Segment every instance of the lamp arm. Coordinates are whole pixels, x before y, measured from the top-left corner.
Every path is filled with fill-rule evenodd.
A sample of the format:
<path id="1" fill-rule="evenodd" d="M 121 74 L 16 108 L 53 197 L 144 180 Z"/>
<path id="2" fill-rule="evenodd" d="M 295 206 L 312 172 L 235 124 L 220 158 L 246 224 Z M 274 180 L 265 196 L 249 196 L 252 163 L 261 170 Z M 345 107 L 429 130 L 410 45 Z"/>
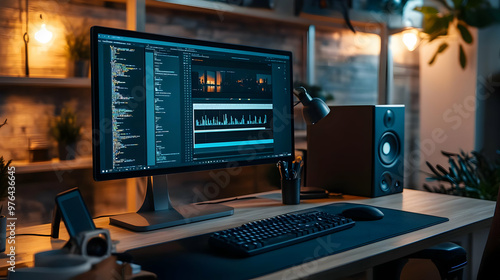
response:
<path id="1" fill-rule="evenodd" d="M 304 106 L 308 106 L 311 101 L 313 100 L 311 96 L 308 94 L 306 89 L 302 86 L 299 87 L 295 88 L 294 88 L 293 92 L 294 94 Z"/>

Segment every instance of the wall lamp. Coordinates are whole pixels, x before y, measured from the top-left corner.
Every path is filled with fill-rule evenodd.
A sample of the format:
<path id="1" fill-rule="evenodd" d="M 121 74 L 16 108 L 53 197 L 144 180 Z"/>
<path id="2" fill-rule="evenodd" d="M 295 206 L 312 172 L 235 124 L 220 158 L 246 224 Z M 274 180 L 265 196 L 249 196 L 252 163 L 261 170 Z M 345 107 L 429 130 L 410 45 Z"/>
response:
<path id="1" fill-rule="evenodd" d="M 299 103 L 303 103 L 303 115 L 304 119 L 308 125 L 312 125 L 316 123 L 323 118 L 329 114 L 330 110 L 328 106 L 326 105 L 324 101 L 318 98 L 313 98 L 308 94 L 306 89 L 302 86 L 294 89 L 293 91 L 294 95 L 300 100 L 294 106 Z"/>
<path id="2" fill-rule="evenodd" d="M 23 39 L 25 47 L 25 76 L 29 78 L 29 69 L 28 50 L 29 36 L 28 32 L 29 30 L 28 26 L 29 20 L 29 0 L 25 0 L 25 11 L 26 15 L 25 22 L 25 28 L 26 26 L 25 32 L 23 36 Z M 51 32 L 46 28 L 46 24 L 42 22 L 41 29 L 35 33 L 35 39 L 41 43 L 45 43 L 49 42 L 52 38 L 52 32 Z M 42 14 L 40 14 L 40 18 L 43 22 Z"/>
<path id="3" fill-rule="evenodd" d="M 419 32 L 417 29 L 411 28 L 412 29 L 408 29 L 402 32 L 402 41 L 409 51 L 412 51 L 416 49 L 416 48 L 420 42 Z"/>
<path id="4" fill-rule="evenodd" d="M 24 43 L 25 49 L 25 76 L 27 77 L 29 76 L 29 72 L 28 53 L 28 48 L 29 38 L 28 29 L 28 25 L 29 19 L 28 21 L 29 16 L 28 7 L 28 0 L 25 0 L 25 9 L 26 19 L 25 17 L 26 27 L 25 32 L 23 36 Z"/>
<path id="5" fill-rule="evenodd" d="M 41 43 L 43 43 L 44 44 L 49 42 L 52 38 L 52 32 L 46 29 L 46 24 L 42 22 L 41 29 L 35 33 L 35 39 Z M 42 15 L 40 15 L 40 18 L 42 18 Z"/>
<path id="6" fill-rule="evenodd" d="M 389 35 L 394 35 L 400 33 L 401 33 L 401 39 L 403 43 L 408 50 L 408 51 L 412 51 L 416 49 L 420 44 L 421 43 L 421 39 L 419 35 L 419 31 L 417 28 L 411 27 L 405 27 L 401 28 L 389 29 Z"/>

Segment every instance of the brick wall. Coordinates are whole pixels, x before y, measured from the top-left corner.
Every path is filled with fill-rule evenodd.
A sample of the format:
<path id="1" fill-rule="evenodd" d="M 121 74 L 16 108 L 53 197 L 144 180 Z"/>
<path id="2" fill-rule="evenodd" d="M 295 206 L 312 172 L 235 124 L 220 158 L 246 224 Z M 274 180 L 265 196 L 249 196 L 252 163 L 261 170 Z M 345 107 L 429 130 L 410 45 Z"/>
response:
<path id="1" fill-rule="evenodd" d="M 349 104 L 353 105 L 360 104 L 377 104 L 378 82 L 378 70 L 380 47 L 380 37 L 376 35 L 359 32 L 355 34 L 349 30 L 341 30 L 330 32 L 322 31 L 316 32 L 316 83 L 321 86 L 324 91 L 325 96 L 334 96 L 333 104 L 340 105 Z"/>

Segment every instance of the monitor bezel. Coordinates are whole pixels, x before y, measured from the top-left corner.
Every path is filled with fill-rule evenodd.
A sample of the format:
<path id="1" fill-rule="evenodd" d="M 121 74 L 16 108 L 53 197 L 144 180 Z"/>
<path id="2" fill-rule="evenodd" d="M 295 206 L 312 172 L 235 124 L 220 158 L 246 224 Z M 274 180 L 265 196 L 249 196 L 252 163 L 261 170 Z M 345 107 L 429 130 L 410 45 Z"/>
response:
<path id="1" fill-rule="evenodd" d="M 294 138 L 294 127 L 293 82 L 293 57 L 290 51 L 279 50 L 248 46 L 193 39 L 126 30 L 97 26 L 93 26 L 90 30 L 91 60 L 91 80 L 92 122 L 92 144 L 93 166 L 93 174 L 94 180 L 99 181 L 140 177 L 189 172 L 212 170 L 244 166 L 275 163 L 279 160 L 293 161 L 294 157 L 294 151 L 295 147 Z M 290 71 L 289 75 L 290 85 L 290 94 L 289 98 L 290 110 L 290 122 L 291 156 L 286 156 L 260 159 L 231 161 L 219 163 L 215 163 L 181 166 L 177 167 L 159 168 L 144 170 L 138 170 L 118 172 L 102 173 L 100 165 L 100 132 L 101 126 L 99 118 L 99 88 L 97 78 L 99 76 L 98 61 L 99 59 L 97 50 L 98 46 L 98 34 L 103 34 L 130 37 L 139 37 L 144 39 L 205 46 L 231 49 L 288 56 L 290 63 Z"/>

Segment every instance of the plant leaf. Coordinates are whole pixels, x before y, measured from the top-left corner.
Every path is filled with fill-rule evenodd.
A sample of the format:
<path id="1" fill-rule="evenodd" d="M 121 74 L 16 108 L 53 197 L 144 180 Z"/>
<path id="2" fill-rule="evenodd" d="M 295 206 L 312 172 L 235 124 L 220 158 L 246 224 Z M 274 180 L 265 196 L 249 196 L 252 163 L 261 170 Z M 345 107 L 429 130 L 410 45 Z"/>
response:
<path id="1" fill-rule="evenodd" d="M 463 178 L 462 178 L 465 184 L 470 186 L 477 185 L 476 181 L 472 174 L 467 165 L 467 163 L 463 158 L 459 156 L 458 159 L 460 165 L 462 169 Z"/>
<path id="2" fill-rule="evenodd" d="M 462 5 L 462 0 L 453 0 L 454 9 L 456 10 L 460 8 Z"/>
<path id="3" fill-rule="evenodd" d="M 460 53 L 459 58 L 460 64 L 463 70 L 464 69 L 465 69 L 467 61 L 466 60 L 466 56 L 464 51 L 463 48 L 462 44 L 460 44 Z"/>
<path id="4" fill-rule="evenodd" d="M 469 9 L 476 8 L 477 8 L 483 5 L 488 5 L 490 4 L 486 1 L 482 0 L 468 0 L 465 7 Z"/>
<path id="5" fill-rule="evenodd" d="M 439 192 L 444 193 L 444 194 L 448 193 L 448 192 L 444 186 L 445 185 L 440 184 L 439 187 Z"/>
<path id="6" fill-rule="evenodd" d="M 448 45 L 447 43 L 443 43 L 439 46 L 438 51 L 440 53 L 441 53 L 445 50 L 447 49 Z"/>
<path id="7" fill-rule="evenodd" d="M 438 181 L 442 181 L 442 180 L 441 178 L 433 177 L 428 177 L 424 179 L 428 182 Z"/>
<path id="8" fill-rule="evenodd" d="M 473 42 L 473 38 L 471 34 L 467 28 L 467 26 L 459 22 L 457 25 L 458 30 L 459 30 L 463 40 L 468 44 L 470 44 Z"/>
<path id="9" fill-rule="evenodd" d="M 447 157 L 450 157 L 458 155 L 455 153 L 453 153 L 445 151 L 441 151 L 441 154 Z"/>
<path id="10" fill-rule="evenodd" d="M 426 164 L 433 173 L 438 176 L 441 176 L 441 174 L 434 168 L 430 162 L 426 161 Z"/>
<path id="11" fill-rule="evenodd" d="M 421 7 L 415 7 L 414 10 L 418 12 L 420 12 L 424 14 L 438 14 L 438 12 L 439 12 L 437 8 L 430 6 L 423 6 Z"/>
<path id="12" fill-rule="evenodd" d="M 433 192 L 432 188 L 430 187 L 426 184 L 424 184 L 423 187 L 426 191 L 431 192 Z"/>
<path id="13" fill-rule="evenodd" d="M 341 12 L 344 18 L 344 20 L 349 29 L 354 33 L 357 33 L 352 25 L 349 15 L 349 10 L 346 1 L 340 1 L 341 8 Z"/>
<path id="14" fill-rule="evenodd" d="M 424 14 L 423 28 L 423 32 L 430 35 L 429 41 L 432 41 L 440 36 L 446 36 L 448 33 L 449 25 L 453 20 L 453 15 L 447 15 L 443 16 L 438 14 Z"/>
<path id="15" fill-rule="evenodd" d="M 461 173 L 459 168 L 454 159 L 450 157 L 449 159 L 450 169 L 453 173 L 456 179 L 460 180 L 460 173 Z"/>
<path id="16" fill-rule="evenodd" d="M 443 175 L 447 176 L 449 174 L 447 170 L 442 166 L 439 164 L 437 164 L 436 167 L 442 174 L 443 172 Z"/>
<path id="17" fill-rule="evenodd" d="M 435 62 L 436 59 L 438 54 L 443 52 L 448 46 L 448 44 L 446 43 L 442 43 L 438 48 L 435 53 L 431 59 L 428 64 L 431 65 Z"/>
<path id="18" fill-rule="evenodd" d="M 458 18 L 465 21 L 469 26 L 479 27 L 477 28 L 485 27 L 494 23 L 500 21 L 500 11 L 498 8 L 494 8 L 489 1 L 481 0 L 468 0 L 462 12 L 460 13 Z"/>

